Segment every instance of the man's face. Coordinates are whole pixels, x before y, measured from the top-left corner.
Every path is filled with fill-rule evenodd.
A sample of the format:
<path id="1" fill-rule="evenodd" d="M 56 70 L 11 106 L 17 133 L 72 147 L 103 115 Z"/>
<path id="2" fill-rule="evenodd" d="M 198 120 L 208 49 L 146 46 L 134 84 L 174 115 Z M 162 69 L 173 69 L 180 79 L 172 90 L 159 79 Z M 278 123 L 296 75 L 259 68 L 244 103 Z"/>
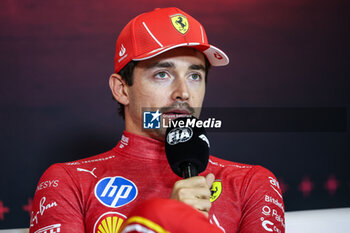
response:
<path id="1" fill-rule="evenodd" d="M 183 47 L 174 49 L 155 57 L 138 63 L 134 70 L 133 77 L 134 81 L 132 86 L 127 87 L 129 103 L 125 107 L 125 115 L 126 131 L 158 139 L 159 140 L 164 140 L 165 134 L 165 129 L 162 130 L 146 131 L 142 129 L 143 117 L 143 108 L 148 108 L 159 109 L 164 115 L 187 115 L 191 114 L 199 118 L 199 116 L 205 93 L 205 62 L 204 55 L 195 49 Z"/>

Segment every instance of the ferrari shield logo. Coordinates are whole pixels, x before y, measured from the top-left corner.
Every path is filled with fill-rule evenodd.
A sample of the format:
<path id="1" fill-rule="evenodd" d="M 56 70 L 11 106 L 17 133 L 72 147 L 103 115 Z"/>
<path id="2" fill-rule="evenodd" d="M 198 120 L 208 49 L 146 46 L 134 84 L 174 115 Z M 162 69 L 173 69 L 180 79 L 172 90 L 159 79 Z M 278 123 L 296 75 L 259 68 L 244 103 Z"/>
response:
<path id="1" fill-rule="evenodd" d="M 213 202 L 218 199 L 221 194 L 222 190 L 222 184 L 221 180 L 217 180 L 219 181 L 214 181 L 212 185 L 211 192 L 210 201 Z"/>
<path id="2" fill-rule="evenodd" d="M 171 16 L 171 21 L 176 30 L 182 34 L 184 34 L 188 31 L 189 27 L 189 25 L 188 21 L 186 17 L 180 14 L 175 15 Z"/>

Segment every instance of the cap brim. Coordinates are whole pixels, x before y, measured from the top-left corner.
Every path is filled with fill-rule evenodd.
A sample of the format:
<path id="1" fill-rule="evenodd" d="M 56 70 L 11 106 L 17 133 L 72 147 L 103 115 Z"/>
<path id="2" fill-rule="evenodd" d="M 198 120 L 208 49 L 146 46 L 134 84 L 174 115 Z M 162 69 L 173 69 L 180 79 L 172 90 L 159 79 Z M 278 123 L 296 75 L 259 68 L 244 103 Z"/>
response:
<path id="1" fill-rule="evenodd" d="M 228 64 L 229 63 L 229 59 L 227 55 L 221 50 L 217 48 L 214 46 L 208 44 L 192 43 L 181 43 L 183 44 L 179 44 L 162 47 L 154 50 L 146 54 L 143 54 L 138 56 L 131 60 L 138 61 L 140 61 L 149 59 L 159 55 L 173 49 L 181 47 L 192 47 L 198 50 L 204 54 L 205 55 L 212 66 L 224 66 Z"/>

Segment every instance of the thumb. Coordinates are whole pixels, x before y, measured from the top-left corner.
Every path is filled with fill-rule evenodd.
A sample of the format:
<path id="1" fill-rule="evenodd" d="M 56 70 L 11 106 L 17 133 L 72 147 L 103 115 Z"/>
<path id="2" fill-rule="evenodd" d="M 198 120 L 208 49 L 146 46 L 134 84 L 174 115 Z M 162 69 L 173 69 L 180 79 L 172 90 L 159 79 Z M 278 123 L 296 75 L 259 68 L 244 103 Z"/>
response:
<path id="1" fill-rule="evenodd" d="M 214 174 L 210 173 L 206 176 L 206 182 L 209 187 L 211 187 L 215 179 L 215 178 Z"/>

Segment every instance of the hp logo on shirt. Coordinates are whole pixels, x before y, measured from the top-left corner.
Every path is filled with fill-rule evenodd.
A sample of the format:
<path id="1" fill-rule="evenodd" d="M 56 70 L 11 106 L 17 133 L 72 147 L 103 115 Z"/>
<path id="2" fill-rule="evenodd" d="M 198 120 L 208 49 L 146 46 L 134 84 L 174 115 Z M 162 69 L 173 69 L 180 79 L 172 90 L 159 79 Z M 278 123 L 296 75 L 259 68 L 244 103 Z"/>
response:
<path id="1" fill-rule="evenodd" d="M 105 206 L 117 208 L 127 204 L 131 202 L 137 197 L 138 191 L 136 185 L 131 181 L 125 178 L 118 176 L 114 177 L 107 177 L 102 179 L 96 184 L 95 189 L 95 195 L 100 202 Z"/>

